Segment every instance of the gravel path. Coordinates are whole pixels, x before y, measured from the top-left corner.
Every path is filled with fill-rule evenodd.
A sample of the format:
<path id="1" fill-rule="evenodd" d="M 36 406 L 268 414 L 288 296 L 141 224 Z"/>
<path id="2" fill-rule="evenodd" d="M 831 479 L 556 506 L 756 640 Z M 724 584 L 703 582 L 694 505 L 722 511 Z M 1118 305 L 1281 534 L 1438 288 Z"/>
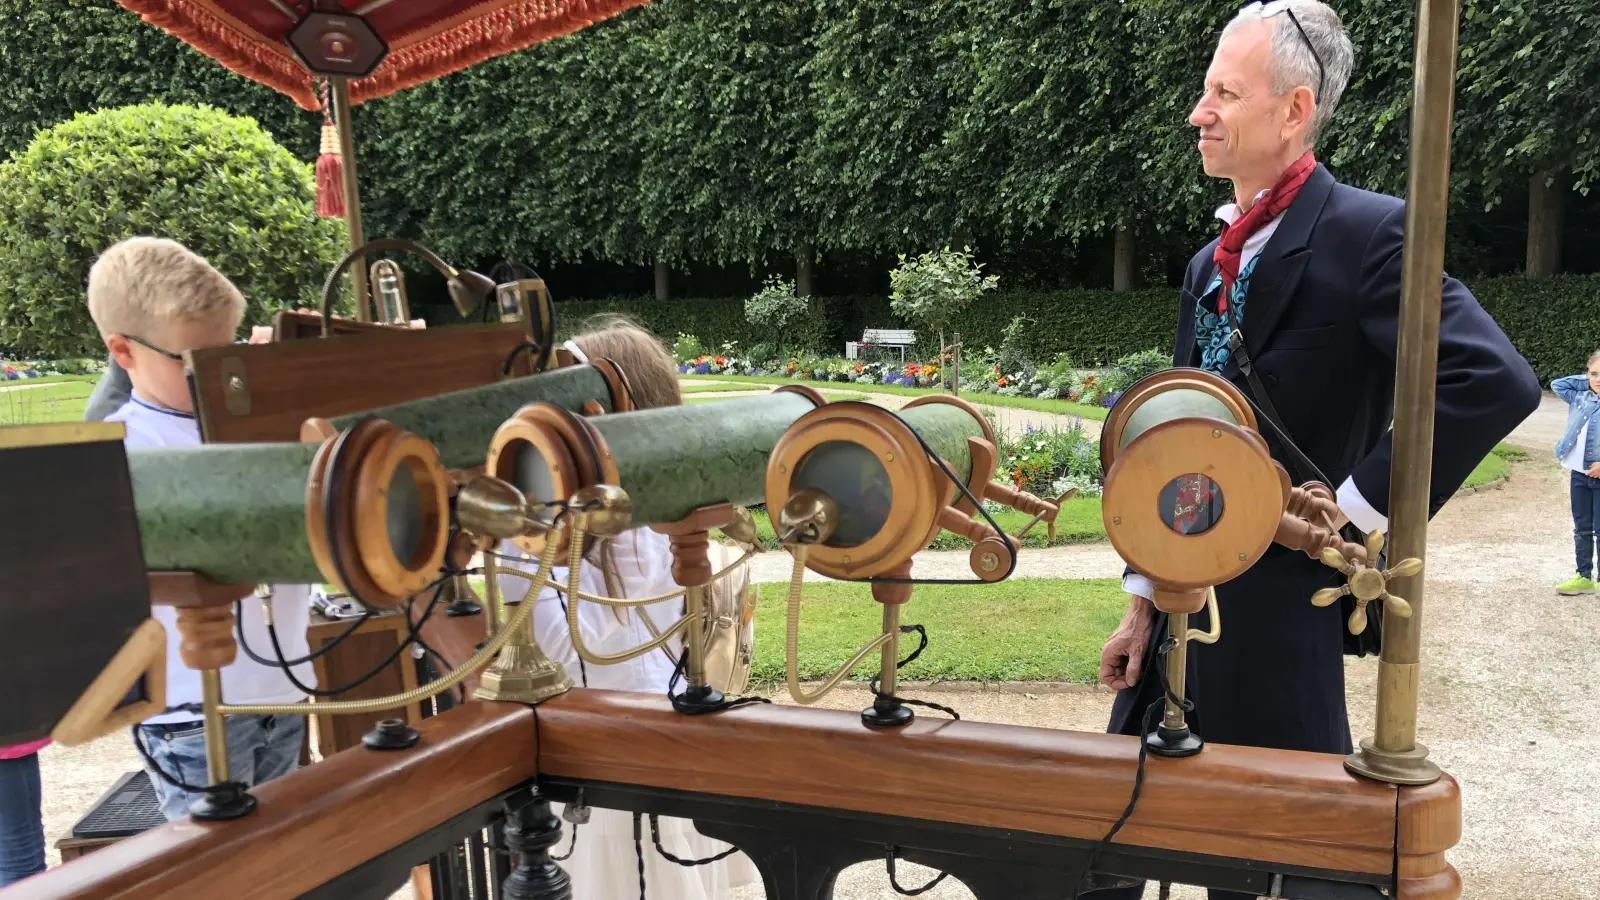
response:
<path id="1" fill-rule="evenodd" d="M 1550 461 L 1548 447 L 1562 427 L 1563 408 L 1550 400 L 1511 437 L 1534 453 L 1531 461 L 1516 465 L 1507 486 L 1454 500 L 1435 520 L 1430 537 L 1420 733 L 1437 761 L 1463 783 L 1464 838 L 1451 855 L 1473 900 L 1590 900 L 1600 896 L 1600 759 L 1588 743 L 1600 705 L 1600 597 L 1558 598 L 1550 587 L 1571 573 L 1572 562 L 1565 472 Z M 137 767 L 125 734 L 116 734 L 82 748 L 49 747 L 42 753 L 47 837 L 52 845 L 120 773 Z M 1109 712 L 1110 694 L 1095 692 L 1026 695 L 990 693 L 929 695 L 975 720 L 1098 731 Z M 1122 566 L 1104 546 L 1025 551 L 1017 574 L 1024 577 L 1114 577 Z M 1346 668 L 1352 725 L 1358 737 L 1370 734 L 1376 662 L 1352 659 Z M 881 863 L 848 869 L 834 894 L 840 900 L 893 900 Z M 965 565 L 965 553 L 929 553 L 919 557 L 917 573 L 933 575 Z M 769 552 L 756 559 L 759 580 L 787 578 L 786 556 Z M 946 882 L 923 896 L 931 900 L 972 897 L 961 885 Z M 866 695 L 854 690 L 835 694 L 824 702 L 845 709 L 860 708 Z M 921 885 L 930 874 L 908 864 L 901 869 L 902 884 Z M 1173 897 L 1200 900 L 1204 893 L 1178 886 Z M 760 892 L 745 889 L 732 900 L 758 900 Z"/>

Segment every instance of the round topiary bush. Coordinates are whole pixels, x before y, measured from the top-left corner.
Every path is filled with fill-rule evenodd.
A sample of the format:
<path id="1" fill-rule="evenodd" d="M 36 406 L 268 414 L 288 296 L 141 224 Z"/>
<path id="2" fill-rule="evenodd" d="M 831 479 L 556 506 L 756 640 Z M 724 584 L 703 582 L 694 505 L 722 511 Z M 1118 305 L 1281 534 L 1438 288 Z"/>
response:
<path id="1" fill-rule="evenodd" d="M 279 145 L 252 119 L 236 117 L 211 108 L 152 103 L 84 114 L 38 133 L 27 148 L 0 167 L 0 345 L 48 357 L 99 355 L 102 350 L 83 295 L 89 269 L 99 253 L 119 240 L 142 234 L 183 242 L 231 279 L 249 301 L 247 321 L 260 323 L 280 308 L 315 303 L 325 274 L 342 253 L 342 222 L 315 216 L 313 169 Z"/>

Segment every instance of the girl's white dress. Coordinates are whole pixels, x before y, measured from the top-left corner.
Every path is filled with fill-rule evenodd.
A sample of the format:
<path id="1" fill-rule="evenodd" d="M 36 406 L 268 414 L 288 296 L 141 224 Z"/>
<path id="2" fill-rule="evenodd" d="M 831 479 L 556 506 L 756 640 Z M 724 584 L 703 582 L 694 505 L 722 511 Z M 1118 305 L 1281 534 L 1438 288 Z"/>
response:
<path id="1" fill-rule="evenodd" d="M 633 813 L 594 807 L 589 822 L 579 827 L 571 857 L 559 863 L 572 878 L 572 900 L 636 900 L 640 897 L 638 856 L 633 840 Z M 682 644 L 676 637 L 667 642 L 667 652 L 657 649 L 615 665 L 580 664 L 571 640 L 561 596 L 548 586 L 538 594 L 533 613 L 534 638 L 547 656 L 561 663 L 575 683 L 589 687 L 665 694 Z M 719 863 L 687 868 L 663 858 L 652 843 L 648 817 L 643 818 L 641 832 L 648 900 L 729 900 L 734 888 L 760 881 L 758 871 L 743 853 L 736 853 Z M 667 537 L 643 527 L 626 532 L 610 541 L 618 576 L 609 591 L 601 568 L 588 559 L 579 575 L 581 589 L 600 596 L 645 597 L 677 590 L 670 573 L 670 544 Z M 648 615 L 658 631 L 668 628 L 682 616 L 682 597 L 636 608 L 618 609 L 587 601 L 577 603 L 583 645 L 594 654 L 615 654 L 649 641 L 654 637 L 640 616 Z M 662 848 L 682 859 L 707 859 L 730 849 L 728 844 L 702 836 L 687 819 L 659 818 Z M 533 573 L 538 564 L 507 541 L 500 548 L 502 566 L 512 566 Z M 524 597 L 530 582 L 503 572 L 498 580 L 502 595 L 512 602 Z M 551 853 L 561 855 L 571 846 L 572 824 L 564 822 L 564 839 Z M 551 578 L 565 585 L 568 575 L 565 566 L 554 567 Z M 520 564 L 505 557 L 521 557 Z"/>

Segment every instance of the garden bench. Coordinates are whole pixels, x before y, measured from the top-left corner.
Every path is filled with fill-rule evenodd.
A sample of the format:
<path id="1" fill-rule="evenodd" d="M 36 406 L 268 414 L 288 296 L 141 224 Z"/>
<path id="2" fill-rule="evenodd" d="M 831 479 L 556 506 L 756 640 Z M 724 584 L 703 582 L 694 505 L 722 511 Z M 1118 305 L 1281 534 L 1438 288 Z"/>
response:
<path id="1" fill-rule="evenodd" d="M 916 344 L 916 332 L 910 329 L 875 329 L 869 328 L 864 330 L 861 342 L 847 342 L 846 353 L 847 358 L 857 358 L 859 347 L 876 345 L 894 347 L 899 350 L 902 364 L 904 361 L 905 350 Z"/>

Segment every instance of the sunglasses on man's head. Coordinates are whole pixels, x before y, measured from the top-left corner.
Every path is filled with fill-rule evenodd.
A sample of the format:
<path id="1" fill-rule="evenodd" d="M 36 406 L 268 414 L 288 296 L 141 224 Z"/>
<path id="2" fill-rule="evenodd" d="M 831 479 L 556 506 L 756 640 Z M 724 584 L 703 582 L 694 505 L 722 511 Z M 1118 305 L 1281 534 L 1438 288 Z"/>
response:
<path id="1" fill-rule="evenodd" d="M 134 342 L 163 356 L 172 360 L 178 361 L 182 361 L 183 357 L 182 354 L 172 352 L 162 348 L 142 338 L 133 335 L 123 334 L 122 337 L 126 340 Z"/>
<path id="2" fill-rule="evenodd" d="M 1281 14 L 1286 14 L 1301 36 L 1318 67 L 1319 75 L 1315 101 L 1320 103 L 1324 100 L 1325 66 L 1320 55 L 1293 11 L 1290 0 L 1272 0 L 1264 3 L 1259 0 L 1255 0 L 1240 7 L 1239 13 L 1259 10 L 1259 14 L 1262 19 L 1269 19 Z"/>

